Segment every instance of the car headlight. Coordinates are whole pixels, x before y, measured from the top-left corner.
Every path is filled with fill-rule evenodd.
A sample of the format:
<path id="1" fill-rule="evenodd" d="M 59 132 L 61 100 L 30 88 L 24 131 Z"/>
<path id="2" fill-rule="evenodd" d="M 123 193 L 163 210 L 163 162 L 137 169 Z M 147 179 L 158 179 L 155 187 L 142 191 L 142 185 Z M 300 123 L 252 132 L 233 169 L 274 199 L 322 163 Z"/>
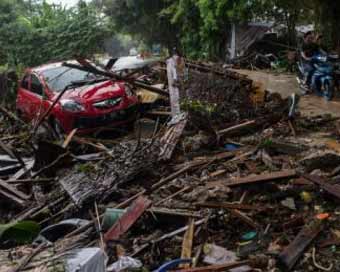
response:
<path id="1" fill-rule="evenodd" d="M 117 105 L 122 101 L 122 97 L 117 97 L 109 99 L 94 103 L 93 106 L 97 108 L 111 108 Z"/>
<path id="2" fill-rule="evenodd" d="M 62 108 L 64 111 L 75 112 L 80 112 L 85 110 L 84 106 L 73 100 L 65 99 L 64 99 L 60 101 Z"/>

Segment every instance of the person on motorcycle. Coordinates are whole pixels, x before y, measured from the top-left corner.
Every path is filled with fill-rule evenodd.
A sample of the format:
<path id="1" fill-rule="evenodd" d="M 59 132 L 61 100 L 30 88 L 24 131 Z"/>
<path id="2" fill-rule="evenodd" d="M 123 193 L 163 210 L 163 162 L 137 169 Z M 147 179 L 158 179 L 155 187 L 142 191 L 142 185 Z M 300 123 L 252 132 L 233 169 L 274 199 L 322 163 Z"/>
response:
<path id="1" fill-rule="evenodd" d="M 314 65 L 313 67 L 312 59 L 314 55 L 319 53 L 320 51 L 320 46 L 317 42 L 314 34 L 312 31 L 308 31 L 304 36 L 304 37 L 301 54 L 302 59 L 303 63 L 303 68 L 305 75 L 305 81 L 304 83 L 307 89 L 311 88 L 310 87 L 312 77 L 315 70 Z"/>

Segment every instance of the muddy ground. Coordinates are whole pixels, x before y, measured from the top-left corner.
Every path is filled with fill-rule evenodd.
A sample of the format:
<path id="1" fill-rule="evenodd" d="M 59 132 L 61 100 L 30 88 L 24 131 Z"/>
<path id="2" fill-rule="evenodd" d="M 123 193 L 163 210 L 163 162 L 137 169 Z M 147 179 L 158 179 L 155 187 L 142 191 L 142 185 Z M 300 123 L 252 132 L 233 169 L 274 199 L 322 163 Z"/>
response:
<path id="1" fill-rule="evenodd" d="M 267 90 L 272 92 L 276 92 L 280 93 L 284 97 L 286 97 L 293 93 L 301 94 L 296 78 L 296 75 L 292 74 L 281 74 L 271 72 L 263 71 L 237 70 L 237 72 L 248 75 L 252 80 L 262 82 Z M 301 97 L 300 106 L 300 110 L 303 116 L 316 116 L 324 114 L 330 114 L 337 117 L 340 117 L 340 98 L 338 93 L 333 101 L 328 102 L 321 98 L 314 95 L 308 95 Z"/>

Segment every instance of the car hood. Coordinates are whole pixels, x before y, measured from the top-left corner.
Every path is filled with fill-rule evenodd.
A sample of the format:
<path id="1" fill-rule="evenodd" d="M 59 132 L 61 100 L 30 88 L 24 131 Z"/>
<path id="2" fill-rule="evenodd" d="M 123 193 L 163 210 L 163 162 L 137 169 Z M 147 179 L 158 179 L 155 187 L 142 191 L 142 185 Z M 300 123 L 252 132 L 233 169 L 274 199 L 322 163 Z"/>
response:
<path id="1" fill-rule="evenodd" d="M 102 82 L 90 85 L 87 85 L 69 90 L 64 93 L 61 99 L 71 99 L 83 103 L 89 102 L 91 103 L 104 100 L 112 97 L 121 96 L 125 95 L 124 83 L 120 82 L 104 81 L 106 82 Z M 54 98 L 58 97 L 58 93 L 56 93 Z"/>

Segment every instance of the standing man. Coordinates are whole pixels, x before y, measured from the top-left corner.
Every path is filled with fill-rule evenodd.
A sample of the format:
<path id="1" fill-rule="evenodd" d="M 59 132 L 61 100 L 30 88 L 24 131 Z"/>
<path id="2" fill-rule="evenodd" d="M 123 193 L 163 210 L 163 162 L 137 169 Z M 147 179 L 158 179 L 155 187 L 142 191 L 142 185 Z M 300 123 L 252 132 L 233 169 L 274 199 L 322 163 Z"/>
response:
<path id="1" fill-rule="evenodd" d="M 181 120 L 180 101 L 180 89 L 181 83 L 184 79 L 185 65 L 184 59 L 182 57 L 177 48 L 174 48 L 172 56 L 166 61 L 167 67 L 167 73 L 169 90 L 170 98 L 171 110 L 171 114 L 172 118 L 169 124 L 174 124 Z"/>

